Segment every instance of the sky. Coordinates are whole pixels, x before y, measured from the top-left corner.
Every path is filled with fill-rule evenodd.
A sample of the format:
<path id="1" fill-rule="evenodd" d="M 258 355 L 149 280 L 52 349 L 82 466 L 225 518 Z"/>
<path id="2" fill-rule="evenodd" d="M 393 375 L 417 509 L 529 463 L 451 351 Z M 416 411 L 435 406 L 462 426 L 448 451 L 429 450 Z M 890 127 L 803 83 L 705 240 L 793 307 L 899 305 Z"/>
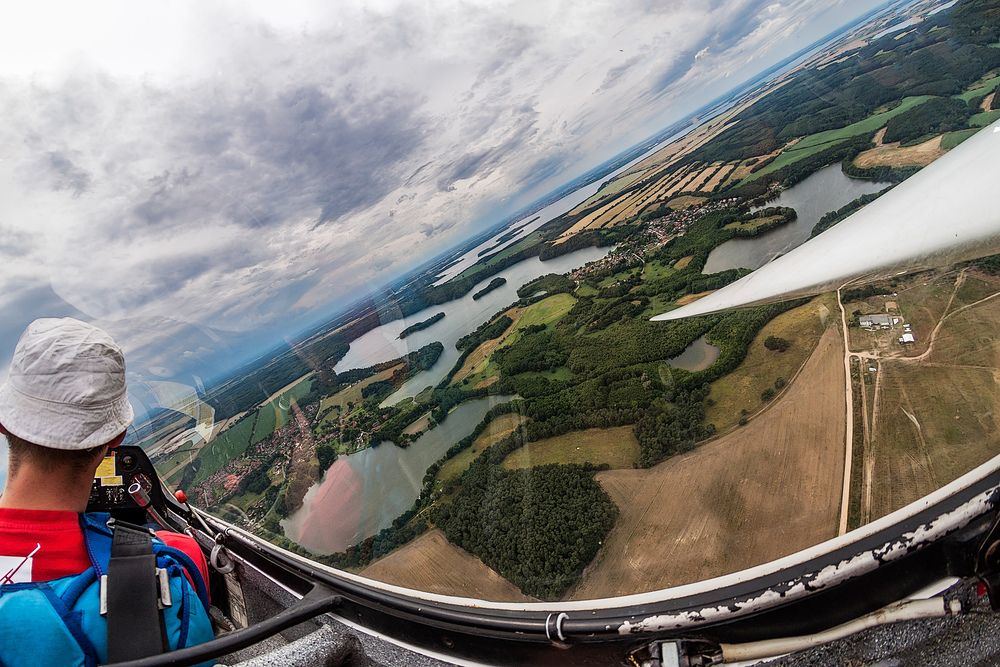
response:
<path id="1" fill-rule="evenodd" d="M 36 316 L 73 316 L 102 325 L 123 344 L 133 374 L 146 378 L 210 377 L 265 342 L 281 338 L 462 241 L 698 108 L 879 4 L 860 0 L 532 1 L 431 1 L 237 2 L 179 0 L 174 2 L 32 2 L 13 7 L 0 27 L 0 363 L 4 370 L 19 333 Z"/>

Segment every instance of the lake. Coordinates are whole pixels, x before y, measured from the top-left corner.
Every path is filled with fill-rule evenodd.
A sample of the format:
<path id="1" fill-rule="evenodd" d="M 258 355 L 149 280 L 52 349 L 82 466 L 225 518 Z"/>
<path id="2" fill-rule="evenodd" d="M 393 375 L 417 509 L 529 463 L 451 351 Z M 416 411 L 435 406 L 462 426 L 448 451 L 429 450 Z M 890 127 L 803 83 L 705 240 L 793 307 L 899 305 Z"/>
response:
<path id="1" fill-rule="evenodd" d="M 703 335 L 691 343 L 680 355 L 666 360 L 669 365 L 693 372 L 704 370 L 713 364 L 719 357 L 721 350 L 707 341 L 707 337 Z"/>
<path id="2" fill-rule="evenodd" d="M 890 184 L 850 178 L 843 173 L 839 163 L 821 169 L 794 186 L 783 191 L 777 199 L 768 203 L 766 207 L 779 206 L 795 208 L 798 216 L 796 220 L 753 238 L 732 239 L 712 249 L 702 273 L 709 274 L 733 268 L 757 269 L 778 255 L 785 253 L 809 239 L 812 229 L 824 214 L 838 209 L 863 195 L 874 193 L 886 188 Z"/>
<path id="3" fill-rule="evenodd" d="M 509 401 L 513 396 L 497 396 L 466 402 L 455 408 L 445 421 L 419 438 L 404 449 L 388 442 L 339 458 L 326 473 L 321 481 L 310 488 L 305 497 L 303 507 L 281 522 L 286 536 L 312 551 L 319 553 L 336 553 L 390 526 L 394 519 L 410 508 L 419 495 L 427 468 L 441 457 L 454 444 L 470 433 L 492 406 Z"/>
<path id="4" fill-rule="evenodd" d="M 351 342 L 349 351 L 333 369 L 338 373 L 354 368 L 359 368 L 400 357 L 433 341 L 439 341 L 445 346 L 442 355 L 432 368 L 416 375 L 385 401 L 384 405 L 393 404 L 405 398 L 414 396 L 428 386 L 436 385 L 453 366 L 461 354 L 454 346 L 458 339 L 472 332 L 500 310 L 517 301 L 516 290 L 524 284 L 540 276 L 550 273 L 561 274 L 603 257 L 610 251 L 609 248 L 587 248 L 543 262 L 536 257 L 525 260 L 500 272 L 497 276 L 507 278 L 507 283 L 477 300 L 473 300 L 473 291 L 462 298 L 423 310 L 407 318 L 388 322 Z M 426 329 L 414 333 L 401 340 L 397 337 L 405 327 L 427 319 L 438 312 L 444 312 L 446 316 Z M 483 286 L 490 281 L 484 279 Z"/>

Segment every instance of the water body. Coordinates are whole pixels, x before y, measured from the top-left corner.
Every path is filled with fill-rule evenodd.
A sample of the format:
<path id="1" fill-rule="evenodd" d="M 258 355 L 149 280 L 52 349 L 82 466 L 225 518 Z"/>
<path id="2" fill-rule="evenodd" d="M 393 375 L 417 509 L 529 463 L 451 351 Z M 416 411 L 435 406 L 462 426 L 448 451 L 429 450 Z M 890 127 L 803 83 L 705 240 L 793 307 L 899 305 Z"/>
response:
<path id="1" fill-rule="evenodd" d="M 317 553 L 332 553 L 341 551 L 391 525 L 391 521 L 410 508 L 419 495 L 426 469 L 478 424 L 492 406 L 509 401 L 512 396 L 499 396 L 470 401 L 460 405 L 451 412 L 446 420 L 403 449 L 387 442 L 338 459 L 330 468 L 319 483 L 312 486 L 305 496 L 303 507 L 282 522 L 282 527 L 289 538 Z"/>
<path id="2" fill-rule="evenodd" d="M 916 18 L 911 18 L 895 24 L 887 28 L 872 36 L 868 41 L 871 42 L 875 41 L 885 36 L 909 27 L 917 23 Z M 932 12 L 933 14 L 946 7 L 942 7 Z"/>
<path id="3" fill-rule="evenodd" d="M 694 341 L 678 356 L 668 359 L 667 363 L 675 367 L 694 372 L 706 369 L 716 361 L 721 353 L 721 349 L 709 343 L 704 335 Z"/>
<path id="4" fill-rule="evenodd" d="M 840 163 L 819 170 L 794 186 L 786 190 L 775 200 L 768 203 L 766 207 L 777 206 L 794 208 L 798 215 L 796 220 L 753 238 L 732 239 L 712 249 L 702 273 L 709 274 L 733 268 L 756 269 L 778 256 L 787 252 L 808 240 L 813 227 L 824 214 L 836 210 L 863 195 L 874 193 L 886 188 L 890 184 L 849 178 L 842 172 Z"/>
<path id="5" fill-rule="evenodd" d="M 388 322 L 351 342 L 349 352 L 335 367 L 336 372 L 365 367 L 402 356 L 434 341 L 439 341 L 445 346 L 442 355 L 431 369 L 418 374 L 387 399 L 386 404 L 393 404 L 404 398 L 414 396 L 428 386 L 436 385 L 453 366 L 461 354 L 454 346 L 458 339 L 472 332 L 494 314 L 517 300 L 516 290 L 529 281 L 549 273 L 563 273 L 604 257 L 611 248 L 587 248 L 543 262 L 536 257 L 517 263 L 496 275 L 507 279 L 507 283 L 477 300 L 472 299 L 474 291 L 459 299 L 415 313 L 409 318 Z M 446 317 L 427 328 L 412 334 L 401 340 L 397 337 L 405 327 L 426 319 L 429 314 L 444 311 Z"/>

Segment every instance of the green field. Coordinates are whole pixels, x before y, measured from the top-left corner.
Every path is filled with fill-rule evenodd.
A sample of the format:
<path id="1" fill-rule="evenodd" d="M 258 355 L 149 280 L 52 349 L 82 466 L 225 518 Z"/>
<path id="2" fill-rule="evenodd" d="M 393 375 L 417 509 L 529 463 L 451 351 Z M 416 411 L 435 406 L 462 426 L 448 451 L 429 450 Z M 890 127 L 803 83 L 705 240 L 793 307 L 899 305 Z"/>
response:
<path id="1" fill-rule="evenodd" d="M 739 221 L 727 224 L 723 229 L 734 229 L 739 228 L 749 230 L 754 230 L 762 226 L 770 224 L 774 221 L 783 217 L 779 215 L 762 218 L 756 218 L 744 223 L 739 222 Z"/>
<path id="2" fill-rule="evenodd" d="M 521 316 L 514 329 L 497 347 L 503 347 L 511 345 L 518 341 L 521 337 L 520 329 L 533 325 L 542 324 L 548 324 L 558 319 L 570 309 L 577 301 L 576 297 L 565 293 L 559 293 L 546 298 L 528 307 Z"/>
<path id="3" fill-rule="evenodd" d="M 198 483 L 218 471 L 228 462 L 234 458 L 242 455 L 249 445 L 258 413 L 254 412 L 249 414 L 217 437 L 201 449 L 199 456 L 201 466 L 194 479 L 194 483 Z"/>
<path id="4" fill-rule="evenodd" d="M 648 262 L 644 268 L 644 280 L 650 280 L 671 275 L 677 271 L 673 267 L 665 266 L 660 262 Z M 578 289 L 577 293 L 583 296 Z"/>
<path id="5" fill-rule="evenodd" d="M 941 148 L 948 150 L 956 147 L 964 141 L 979 131 L 979 129 L 971 129 L 954 132 L 950 132 L 943 135 L 941 142 Z"/>
<path id="6" fill-rule="evenodd" d="M 575 292 L 576 295 L 582 297 L 592 297 L 598 295 L 598 290 L 586 284 L 581 284 Z"/>
<path id="7" fill-rule="evenodd" d="M 273 401 L 260 408 L 259 415 L 254 430 L 251 442 L 255 444 L 269 436 L 275 431 L 280 411 L 276 402 Z M 282 414 L 282 425 L 284 422 L 284 417 Z"/>
<path id="8" fill-rule="evenodd" d="M 974 97 L 988 95 L 1000 82 L 1000 75 L 993 75 L 980 81 L 971 89 L 954 97 L 961 99 L 967 102 Z"/>
<path id="9" fill-rule="evenodd" d="M 251 442 L 255 444 L 268 437 L 277 429 L 281 428 L 287 421 L 289 407 L 292 401 L 300 398 L 309 393 L 313 380 L 311 376 L 295 385 L 275 399 L 260 408 L 260 416 L 254 430 Z"/>
<path id="10" fill-rule="evenodd" d="M 558 436 L 529 443 L 508 455 L 501 465 L 506 469 L 525 468 L 553 463 L 569 464 L 574 463 L 608 464 L 614 469 L 631 469 L 638 460 L 639 454 L 639 446 L 631 426 L 624 426 L 601 429 L 597 428 L 571 432 Z"/>
<path id="11" fill-rule="evenodd" d="M 935 96 L 924 95 L 904 98 L 900 105 L 891 110 L 874 114 L 863 120 L 839 129 L 826 131 L 807 136 L 790 148 L 781 153 L 773 163 L 743 179 L 742 184 L 750 181 L 826 149 L 838 142 L 857 136 L 873 132 L 881 128 L 893 117 L 925 102 Z"/>
<path id="12" fill-rule="evenodd" d="M 1000 119 L 1000 109 L 988 112 L 983 112 L 970 117 L 969 124 L 976 127 L 985 127 Z"/>
<path id="13" fill-rule="evenodd" d="M 517 414 L 505 414 L 493 419 L 486 430 L 476 438 L 472 445 L 444 463 L 437 474 L 437 480 L 445 481 L 458 477 L 464 472 L 483 449 L 497 442 L 508 435 L 524 421 L 524 417 Z"/>

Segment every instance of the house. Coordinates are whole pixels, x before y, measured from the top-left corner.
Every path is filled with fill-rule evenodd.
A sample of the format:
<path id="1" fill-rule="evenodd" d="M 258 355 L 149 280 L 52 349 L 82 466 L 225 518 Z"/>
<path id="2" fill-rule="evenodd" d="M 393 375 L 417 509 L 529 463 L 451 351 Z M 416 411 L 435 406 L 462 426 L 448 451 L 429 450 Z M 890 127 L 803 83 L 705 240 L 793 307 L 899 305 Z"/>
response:
<path id="1" fill-rule="evenodd" d="M 909 343 L 915 343 L 915 339 L 912 333 L 904 333 L 902 337 L 899 339 L 900 343 L 906 344 Z"/>
<path id="2" fill-rule="evenodd" d="M 873 314 L 871 315 L 864 315 L 860 316 L 859 321 L 860 326 L 864 328 L 891 328 L 892 324 L 893 324 L 892 317 L 888 315 Z"/>

